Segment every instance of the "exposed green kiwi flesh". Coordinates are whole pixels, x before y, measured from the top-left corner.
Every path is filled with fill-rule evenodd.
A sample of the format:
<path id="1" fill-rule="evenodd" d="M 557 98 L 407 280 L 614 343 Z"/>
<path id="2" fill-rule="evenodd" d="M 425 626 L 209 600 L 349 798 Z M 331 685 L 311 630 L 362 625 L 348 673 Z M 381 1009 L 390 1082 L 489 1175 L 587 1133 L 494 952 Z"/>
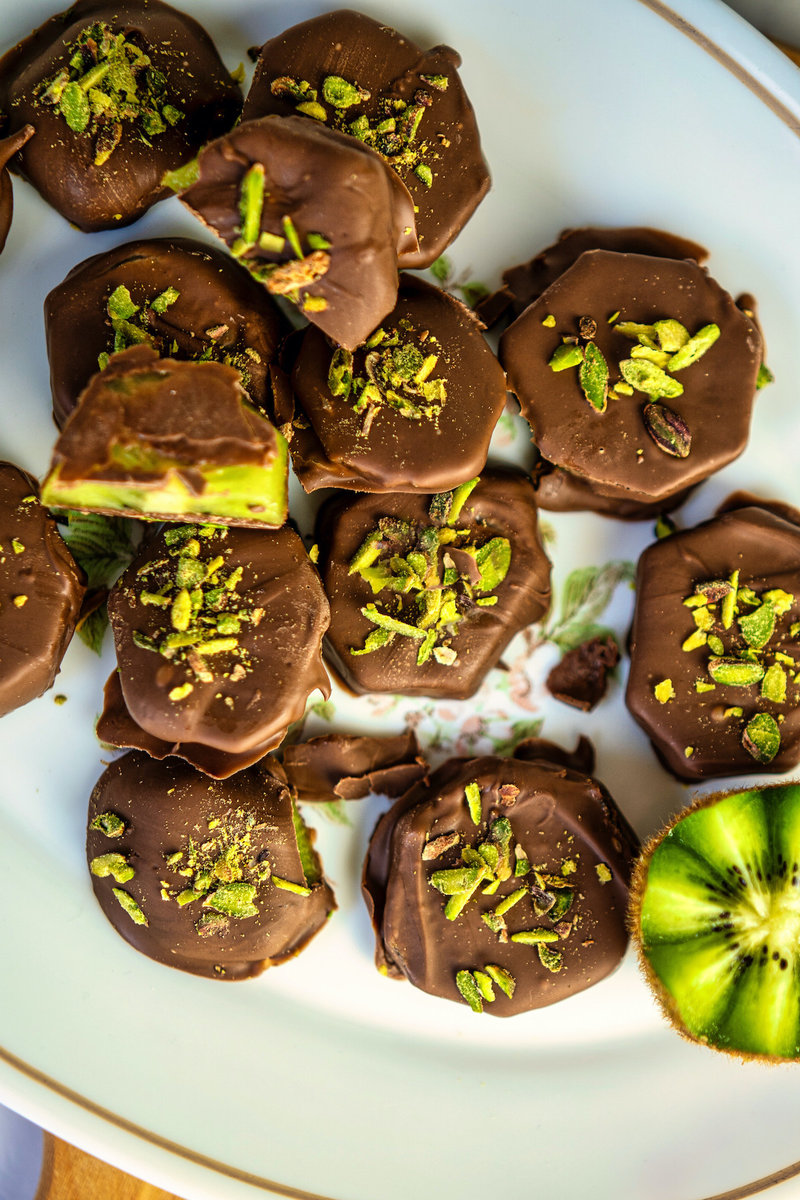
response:
<path id="1" fill-rule="evenodd" d="M 706 797 L 682 815 L 646 848 L 636 870 L 632 891 L 631 925 L 644 971 L 671 1021 L 687 1037 L 743 1057 L 777 1060 L 800 1059 L 800 784 L 787 784 Z"/>

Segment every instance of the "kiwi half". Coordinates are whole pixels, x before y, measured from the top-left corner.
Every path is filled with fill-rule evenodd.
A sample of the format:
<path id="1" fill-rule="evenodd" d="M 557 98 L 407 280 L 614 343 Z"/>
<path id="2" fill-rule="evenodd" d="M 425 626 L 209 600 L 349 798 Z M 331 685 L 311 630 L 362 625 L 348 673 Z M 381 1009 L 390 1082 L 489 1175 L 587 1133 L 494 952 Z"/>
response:
<path id="1" fill-rule="evenodd" d="M 634 875 L 630 913 L 631 932 L 646 976 L 672 1025 L 690 1039 L 744 1058 L 778 1061 L 800 1058 L 800 784 L 791 783 L 705 797 L 683 813 L 645 848 Z"/>

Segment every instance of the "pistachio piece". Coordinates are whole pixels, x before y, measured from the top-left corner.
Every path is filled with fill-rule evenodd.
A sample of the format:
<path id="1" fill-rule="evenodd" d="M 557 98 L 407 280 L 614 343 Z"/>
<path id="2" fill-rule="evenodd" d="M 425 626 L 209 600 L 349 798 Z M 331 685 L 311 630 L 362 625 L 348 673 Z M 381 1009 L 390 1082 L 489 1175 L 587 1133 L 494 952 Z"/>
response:
<path id="1" fill-rule="evenodd" d="M 557 347 L 548 364 L 555 373 L 577 366 L 583 362 L 584 354 L 582 347 L 574 343 L 565 343 Z"/>
<path id="2" fill-rule="evenodd" d="M 745 728 L 742 738 L 742 744 L 749 754 L 760 763 L 769 763 L 774 759 L 780 748 L 780 731 L 777 723 L 772 716 L 766 713 L 759 713 L 750 720 Z"/>
<path id="3" fill-rule="evenodd" d="M 144 913 L 138 904 L 130 894 L 120 888 L 113 888 L 112 892 L 120 905 L 135 924 L 140 925 L 147 926 L 149 923 Z"/>
<path id="4" fill-rule="evenodd" d="M 691 449 L 691 433 L 687 424 L 677 413 L 659 401 L 654 401 L 643 408 L 643 417 L 645 428 L 652 439 L 663 452 L 679 458 L 687 458 Z"/>
<path id="5" fill-rule="evenodd" d="M 204 898 L 204 906 L 224 915 L 240 920 L 258 915 L 258 908 L 253 902 L 257 890 L 255 885 L 242 882 L 234 882 L 221 885 Z"/>
<path id="6" fill-rule="evenodd" d="M 479 1013 L 483 1013 L 483 999 L 477 983 L 470 972 L 466 970 L 461 970 L 456 975 L 456 984 L 459 991 L 464 999 L 473 1011 Z"/>
<path id="7" fill-rule="evenodd" d="M 691 365 L 704 355 L 720 336 L 720 327 L 715 324 L 709 324 L 702 328 L 692 337 L 673 355 L 668 364 L 668 369 L 673 372 L 679 371 Z"/>
<path id="8" fill-rule="evenodd" d="M 91 873 L 99 878 L 113 877 L 116 882 L 123 883 L 134 877 L 135 871 L 123 854 L 114 852 L 94 857 L 90 864 Z"/>
<path id="9" fill-rule="evenodd" d="M 487 964 L 485 968 L 486 972 L 493 981 L 509 998 L 513 997 L 514 991 L 516 987 L 516 982 L 513 976 L 505 969 L 493 964 Z"/>
<path id="10" fill-rule="evenodd" d="M 751 612 L 739 617 L 737 623 L 745 641 L 753 649 L 758 650 L 766 646 L 774 633 L 776 621 L 776 611 L 769 602 L 762 602 L 760 606 Z"/>
<path id="11" fill-rule="evenodd" d="M 662 350 L 671 354 L 678 351 L 690 341 L 689 331 L 678 320 L 670 318 L 656 321 L 653 326 L 656 337 Z"/>
<path id="12" fill-rule="evenodd" d="M 580 365 L 579 374 L 579 383 L 586 399 L 595 411 L 602 413 L 606 411 L 608 392 L 609 370 L 605 359 L 601 351 L 594 341 L 589 341 L 585 346 L 583 360 Z"/>
<path id="13" fill-rule="evenodd" d="M 678 381 L 673 379 L 657 366 L 645 360 L 631 359 L 622 360 L 619 364 L 619 368 L 624 380 L 632 387 L 655 398 L 661 397 L 675 398 L 684 393 L 683 385 Z"/>
<path id="14" fill-rule="evenodd" d="M 787 675 L 782 666 L 776 662 L 767 669 L 761 684 L 761 693 L 762 697 L 774 703 L 781 704 L 786 701 L 787 685 Z"/>
<path id="15" fill-rule="evenodd" d="M 708 671 L 714 681 L 727 686 L 746 687 L 760 682 L 764 677 L 765 669 L 760 663 L 732 658 L 714 657 L 709 660 Z"/>

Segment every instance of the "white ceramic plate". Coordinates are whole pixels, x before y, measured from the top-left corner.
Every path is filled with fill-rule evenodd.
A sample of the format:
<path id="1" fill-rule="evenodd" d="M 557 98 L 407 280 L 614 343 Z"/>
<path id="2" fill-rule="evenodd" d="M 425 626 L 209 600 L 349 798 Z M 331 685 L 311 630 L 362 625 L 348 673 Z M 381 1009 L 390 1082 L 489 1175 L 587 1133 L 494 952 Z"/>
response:
<path id="1" fill-rule="evenodd" d="M 103 759 L 92 730 L 111 656 L 100 662 L 76 641 L 55 687 L 68 701 L 57 707 L 52 693 L 3 720 L 0 736 L 0 1099 L 80 1146 L 191 1200 L 252 1200 L 265 1194 L 396 1200 L 415 1194 L 453 1200 L 463 1194 L 688 1200 L 758 1191 L 759 1181 L 800 1170 L 800 1068 L 743 1066 L 682 1042 L 661 1023 L 630 958 L 610 981 L 548 1010 L 497 1022 L 384 979 L 373 970 L 371 936 L 357 886 L 361 856 L 381 801 L 353 807 L 351 829 L 320 820 L 320 845 L 341 906 L 333 922 L 299 959 L 250 983 L 230 987 L 173 972 L 135 954 L 112 930 L 93 901 L 83 856 L 85 808 Z M 459 48 L 494 176 L 494 189 L 451 254 L 458 271 L 493 284 L 503 266 L 527 258 L 568 225 L 643 223 L 670 229 L 710 245 L 712 271 L 731 291 L 757 294 L 777 383 L 759 397 L 756 432 L 744 458 L 699 490 L 680 518 L 685 525 L 708 516 L 732 488 L 743 487 L 798 503 L 796 393 L 800 287 L 797 199 L 800 192 L 800 74 L 719 0 L 678 0 L 671 10 L 656 0 L 493 0 L 407 0 L 403 6 L 368 0 L 363 7 L 427 44 L 446 40 Z M 579 731 L 596 740 L 599 773 L 643 835 L 690 797 L 661 771 L 621 704 L 619 682 L 597 713 L 585 717 L 546 699 L 541 681 L 556 653 L 533 634 L 514 643 L 508 676 L 496 671 L 473 702 L 452 705 L 338 698 L 309 717 L 308 733 L 337 728 L 395 731 L 411 720 L 439 759 L 450 750 L 488 749 L 543 718 L 544 735 L 572 744 Z M 53 439 L 41 320 L 42 298 L 77 261 L 127 238 L 201 231 L 174 201 L 157 206 L 133 230 L 87 237 L 72 230 L 24 184 L 16 184 L 17 217 L 0 266 L 0 453 L 41 474 Z M 650 527 L 574 515 L 550 519 L 557 599 L 572 568 L 635 558 L 653 534 Z M 233 68 L 248 48 L 322 6 L 280 0 L 183 1 L 209 28 Z M 0 0 L 2 42 L 9 44 L 50 14 L 50 0 Z M 528 438 L 518 418 L 503 418 L 496 442 L 497 457 L 526 459 Z M 604 618 L 624 636 L 631 593 L 620 587 Z"/>

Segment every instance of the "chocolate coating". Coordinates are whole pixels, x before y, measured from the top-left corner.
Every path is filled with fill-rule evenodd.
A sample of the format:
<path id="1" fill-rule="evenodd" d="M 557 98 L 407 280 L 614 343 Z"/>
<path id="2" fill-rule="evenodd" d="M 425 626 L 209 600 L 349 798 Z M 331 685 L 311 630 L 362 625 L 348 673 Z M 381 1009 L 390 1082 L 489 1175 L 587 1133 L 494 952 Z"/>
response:
<path id="1" fill-rule="evenodd" d="M 70 9 L 51 18 L 0 59 L 0 107 L 9 117 L 8 130 L 13 133 L 29 122 L 38 132 L 20 155 L 19 170 L 54 208 L 83 231 L 117 228 L 136 220 L 154 203 L 173 193 L 161 184 L 163 175 L 189 161 L 207 140 L 230 128 L 241 109 L 241 92 L 228 73 L 208 35 L 193 18 L 157 0 L 126 0 L 112 5 L 105 0 L 79 0 Z M 96 23 L 105 23 L 149 56 L 152 67 L 166 78 L 164 97 L 181 116 L 174 124 L 167 122 L 163 132 L 146 137 L 138 122 L 122 121 L 121 140 L 106 161 L 96 166 L 96 142 L 87 130 L 75 133 L 57 108 L 42 102 L 34 90 L 68 65 L 78 34 Z"/>
<path id="2" fill-rule="evenodd" d="M 0 464 L 0 717 L 40 695 L 52 686 L 76 625 L 85 591 L 84 579 L 54 521 L 39 501 L 37 483 L 30 475 L 8 462 Z"/>
<path id="3" fill-rule="evenodd" d="M 274 81 L 286 78 L 309 82 L 330 122 L 337 119 L 337 108 L 325 104 L 323 84 L 327 76 L 338 76 L 368 92 L 370 97 L 343 110 L 342 122 L 346 128 L 361 117 L 376 125 L 385 116 L 384 105 L 393 100 L 412 106 L 422 94 L 424 109 L 416 138 L 412 139 L 410 160 L 421 143 L 426 147 L 419 160 L 433 171 L 429 186 L 416 172 L 412 161 L 405 161 L 402 152 L 384 153 L 384 160 L 397 171 L 414 199 L 419 248 L 401 254 L 401 267 L 428 267 L 447 247 L 467 221 L 488 190 L 491 178 L 482 155 L 475 115 L 459 77 L 460 56 L 448 46 L 437 46 L 426 52 L 392 28 L 353 10 L 337 10 L 301 23 L 263 44 L 252 85 L 245 102 L 244 120 L 271 114 L 286 116 L 296 111 L 296 101 L 284 91 L 272 92 Z M 432 86 L 430 79 L 446 78 L 446 86 Z"/>
<path id="4" fill-rule="evenodd" d="M 108 606 L 119 666 L 119 679 L 127 713 L 145 732 L 168 745 L 167 753 L 194 760 L 204 771 L 210 762 L 215 774 L 225 774 L 226 756 L 233 756 L 232 769 L 237 771 L 244 761 L 237 755 L 262 755 L 280 744 L 289 725 L 303 714 L 308 696 L 318 688 L 328 695 L 328 679 L 321 660 L 320 643 L 329 619 L 328 603 L 299 536 L 287 527 L 272 532 L 202 527 L 191 545 L 192 527 L 172 527 L 149 540 L 112 590 Z M 199 587 L 203 597 L 201 609 L 182 628 L 171 607 L 180 590 Z M 201 761 L 192 755 L 195 743 L 221 753 Z M 162 605 L 148 598 L 160 591 L 169 599 Z M 162 652 L 177 643 L 173 654 Z"/>
<path id="5" fill-rule="evenodd" d="M 616 252 L 679 259 L 692 259 L 701 265 L 708 259 L 708 250 L 695 242 L 661 230 L 645 227 L 628 227 L 616 228 L 589 227 L 563 230 L 557 241 L 526 262 L 503 271 L 503 289 L 478 306 L 479 314 L 491 324 L 509 309 L 514 317 L 518 316 L 587 251 L 599 249 Z M 483 314 L 491 310 L 493 320 L 488 320 Z"/>
<path id="6" fill-rule="evenodd" d="M 95 786 L 89 803 L 87 853 L 95 896 L 110 923 L 135 949 L 163 964 L 211 978 L 233 981 L 250 977 L 299 953 L 336 907 L 331 889 L 322 878 L 317 856 L 303 863 L 293 822 L 293 807 L 289 789 L 266 765 L 253 768 L 220 785 L 182 763 L 157 763 L 144 754 L 131 752 L 111 764 Z M 130 878 L 98 875 L 98 859 L 117 854 L 133 872 Z M 275 877 L 300 887 L 309 894 L 299 894 L 275 884 Z M 122 906 L 131 900 L 138 908 L 139 916 Z"/>
<path id="7" fill-rule="evenodd" d="M 408 623 L 415 623 L 420 611 L 413 600 L 417 593 L 373 592 L 372 585 L 358 571 L 350 572 L 350 563 L 369 534 L 386 518 L 410 522 L 420 531 L 432 525 L 427 497 L 408 494 L 359 496 L 353 499 L 335 498 L 322 505 L 315 534 L 320 546 L 320 568 L 331 607 L 331 621 L 324 652 L 348 686 L 357 692 L 390 692 L 463 698 L 473 694 L 516 632 L 545 616 L 550 603 L 550 565 L 539 538 L 533 487 L 522 473 L 511 470 L 487 470 L 460 512 L 455 527 L 468 530 L 466 544 L 484 545 L 496 538 L 507 538 L 511 548 L 509 571 L 491 594 L 498 599 L 493 605 L 479 606 L 463 597 L 458 601 L 461 620 L 444 640 L 458 656 L 450 666 L 432 656 L 418 666 L 419 639 L 398 635 L 391 643 L 364 655 L 352 655 L 351 648 L 361 649 L 375 626 L 361 611 L 371 602 Z M 460 569 L 456 542 L 439 547 L 440 569 L 448 551 Z"/>
<path id="8" fill-rule="evenodd" d="M 443 998 L 461 1001 L 455 975 L 462 971 L 485 971 L 488 964 L 508 972 L 516 985 L 511 997 L 496 987 L 494 1001 L 483 1004 L 483 1011 L 504 1017 L 550 1004 L 595 984 L 616 968 L 627 947 L 625 914 L 632 861 L 638 849 L 637 839 L 608 793 L 596 780 L 547 762 L 488 757 L 451 760 L 399 800 L 380 820 L 370 841 L 362 887 L 376 930 L 376 963 L 384 972 Z M 463 868 L 462 851 L 492 841 L 492 824 L 503 817 L 511 824 L 510 875 L 489 895 L 480 886 L 455 919 L 448 919 L 444 911 L 448 898 L 430 882 L 433 872 Z M 540 930 L 549 940 L 543 944 L 558 955 L 548 968 L 534 945 L 512 941 L 515 933 Z M 522 886 L 527 893 L 501 916 L 504 929 L 493 930 L 482 919 Z M 474 823 L 464 790 L 475 783 L 480 792 L 480 822 Z M 520 846 L 533 868 L 525 875 L 514 875 Z M 550 919 L 544 909 L 560 915 Z"/>
<path id="9" fill-rule="evenodd" d="M 389 334 L 402 329 L 401 322 L 410 322 L 411 331 L 398 336 L 425 356 L 435 355 L 438 361 L 428 380 L 443 379 L 447 394 L 437 415 L 410 418 L 387 402 L 357 412 L 354 397 L 334 396 L 328 384 L 334 350 L 318 330 L 308 329 L 288 351 L 286 364 L 291 390 L 284 405 L 278 404 L 278 419 L 289 436 L 294 470 L 307 493 L 328 486 L 366 492 L 434 492 L 449 489 L 478 475 L 485 465 L 492 433 L 507 401 L 504 375 L 472 312 L 445 292 L 411 275 L 402 275 L 396 307 L 379 326 Z M 363 346 L 353 357 L 353 377 L 368 377 L 367 356 L 374 352 Z"/>
<path id="10" fill-rule="evenodd" d="M 752 507 L 726 513 L 689 530 L 673 534 L 650 546 L 640 558 L 637 574 L 637 599 L 630 640 L 631 665 L 626 697 L 628 709 L 650 738 L 664 765 L 680 779 L 692 780 L 787 770 L 800 763 L 800 699 L 789 662 L 786 701 L 778 704 L 761 695 L 761 682 L 740 687 L 713 681 L 707 668 L 713 652 L 706 643 L 684 652 L 682 645 L 696 630 L 691 608 L 682 603 L 704 582 L 729 579 L 732 572 L 739 569 L 739 587 L 749 587 L 759 596 L 767 589 L 782 589 L 794 598 L 790 608 L 776 619 L 775 633 L 756 657 L 767 668 L 778 651 L 800 666 L 796 640 L 788 631 L 800 618 L 800 528 L 768 511 Z M 780 748 L 770 762 L 755 758 L 742 743 L 745 726 L 758 713 L 768 713 L 780 726 Z M 711 634 L 721 638 L 726 656 L 737 657 L 746 647 L 735 619 L 728 631 L 721 626 L 721 603 L 716 603 Z M 661 704 L 653 689 L 664 680 L 671 680 L 675 695 Z M 714 683 L 713 690 L 696 690 L 698 680 L 703 686 Z M 738 617 L 753 609 L 740 604 Z M 741 716 L 727 711 L 741 708 Z"/>
<path id="11" fill-rule="evenodd" d="M 351 138 L 299 117 L 266 117 L 241 123 L 229 134 L 206 146 L 199 156 L 199 180 L 181 195 L 185 204 L 232 248 L 243 238 L 240 193 L 246 172 L 257 163 L 264 168 L 264 191 L 258 231 L 285 240 L 284 250 L 264 249 L 257 239 L 240 259 L 251 271 L 297 262 L 297 303 L 304 315 L 338 343 L 351 349 L 360 344 L 394 305 L 397 291 L 397 253 L 400 248 L 417 242 L 413 233 L 413 212 L 409 193 L 375 154 Z M 292 222 L 304 254 L 301 265 L 285 236 L 284 218 Z M 273 275 L 265 278 L 267 288 L 290 296 L 290 289 Z M 307 238 L 318 234 L 329 244 L 326 250 L 314 251 Z"/>
<path id="12" fill-rule="evenodd" d="M 500 357 L 542 456 L 603 496 L 628 502 L 666 505 L 677 501 L 685 491 L 737 457 L 746 445 L 761 356 L 761 339 L 754 324 L 704 270 L 692 262 L 600 251 L 587 251 L 520 316 L 501 338 Z M 685 392 L 667 404 L 689 428 L 692 443 L 687 457 L 665 452 L 648 433 L 642 416 L 650 398 L 640 391 L 610 399 L 605 413 L 594 410 L 580 388 L 577 367 L 555 372 L 548 363 L 564 337 L 577 335 L 580 318 L 590 317 L 597 323 L 594 339 L 608 366 L 611 386 L 620 380 L 619 363 L 630 358 L 636 343 L 609 323 L 609 317 L 619 311 L 621 320 L 647 324 L 672 317 L 693 333 L 715 323 L 721 336 L 699 359 L 675 375 Z M 556 320 L 551 328 L 541 322 L 550 315 Z"/>
<path id="13" fill-rule="evenodd" d="M 34 128 L 30 125 L 25 125 L 14 134 L 0 140 L 0 253 L 5 246 L 13 215 L 13 191 L 8 166 L 9 161 L 34 134 Z"/>
<path id="14" fill-rule="evenodd" d="M 290 785 L 300 801 L 321 802 L 335 802 L 342 799 L 355 800 L 374 794 L 398 797 L 427 774 L 427 766 L 422 757 L 414 731 L 392 737 L 351 736 L 339 734 L 324 736 L 286 747 L 283 753 L 283 766 Z"/>
<path id="15" fill-rule="evenodd" d="M 92 377 L 57 440 L 42 492 L 45 502 L 58 507 L 170 520 L 204 518 L 259 528 L 280 526 L 287 516 L 287 455 L 283 436 L 246 401 L 238 370 L 217 362 L 184 362 L 160 358 L 152 347 L 142 344 L 114 354 L 105 369 Z"/>
<path id="16" fill-rule="evenodd" d="M 205 353 L 242 371 L 243 385 L 252 403 L 268 413 L 273 411 L 269 367 L 285 329 L 283 318 L 266 292 L 222 252 L 186 238 L 133 241 L 92 257 L 74 267 L 63 281 L 46 296 L 44 311 L 54 415 L 57 425 L 62 426 L 89 380 L 98 371 L 98 356 L 114 350 L 115 334 L 108 311 L 109 298 L 119 286 L 127 288 L 133 301 L 139 308 L 137 327 L 146 332 L 161 356 L 181 360 L 201 358 Z M 171 288 L 178 292 L 178 298 L 162 312 L 152 309 L 151 303 Z"/>

